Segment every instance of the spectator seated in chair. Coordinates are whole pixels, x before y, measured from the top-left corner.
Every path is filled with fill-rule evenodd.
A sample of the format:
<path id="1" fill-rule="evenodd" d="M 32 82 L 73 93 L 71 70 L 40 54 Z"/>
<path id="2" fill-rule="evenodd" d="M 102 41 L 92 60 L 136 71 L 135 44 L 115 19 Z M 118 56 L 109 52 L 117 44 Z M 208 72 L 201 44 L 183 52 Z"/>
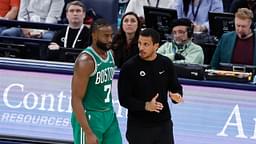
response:
<path id="1" fill-rule="evenodd" d="M 171 42 L 167 42 L 162 45 L 158 50 L 157 52 L 169 58 L 175 63 L 184 63 L 199 64 L 203 64 L 204 62 L 204 54 L 202 48 L 198 45 L 192 42 L 193 28 L 193 24 L 190 20 L 185 18 L 180 18 L 182 19 L 174 20 L 171 30 L 172 36 L 173 34 L 173 39 Z"/>
<path id="2" fill-rule="evenodd" d="M 62 53 L 60 49 L 62 48 L 77 49 L 81 49 L 81 50 L 90 45 L 90 34 L 89 30 L 83 23 L 84 19 L 86 15 L 86 9 L 83 3 L 79 1 L 73 1 L 69 3 L 68 3 L 66 7 L 66 16 L 69 23 L 67 27 L 67 28 L 61 30 L 55 34 L 53 39 L 49 46 L 48 47 L 49 51 L 49 55 L 48 59 L 51 60 L 56 60 L 74 62 L 76 57 L 72 58 L 67 58 L 68 56 Z"/>
<path id="3" fill-rule="evenodd" d="M 118 33 L 114 36 L 112 44 L 112 49 L 114 53 L 115 63 L 118 68 L 121 68 L 124 63 L 125 62 L 130 58 L 139 53 L 138 45 L 138 41 L 139 35 L 141 29 L 141 25 L 139 17 L 133 12 L 128 12 L 122 17 L 121 21 L 121 25 Z"/>
<path id="4" fill-rule="evenodd" d="M 219 41 L 216 49 L 212 58 L 211 65 L 213 69 L 219 69 L 221 63 L 241 64 L 244 65 L 256 65 L 256 38 L 254 29 L 253 18 L 254 17 L 253 13 L 250 9 L 246 8 L 240 8 L 235 14 L 235 31 L 231 32 L 224 33 Z"/>

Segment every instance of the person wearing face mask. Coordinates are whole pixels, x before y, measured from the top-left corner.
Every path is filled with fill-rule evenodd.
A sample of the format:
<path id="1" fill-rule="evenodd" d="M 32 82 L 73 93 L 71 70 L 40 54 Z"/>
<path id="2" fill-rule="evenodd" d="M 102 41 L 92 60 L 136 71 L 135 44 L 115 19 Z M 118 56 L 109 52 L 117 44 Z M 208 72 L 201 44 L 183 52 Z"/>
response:
<path id="1" fill-rule="evenodd" d="M 235 14 L 235 31 L 233 32 L 228 32 L 223 34 L 220 40 L 214 53 L 211 61 L 211 65 L 213 69 L 218 69 L 221 63 L 243 64 L 246 65 L 256 65 L 256 43 L 254 27 L 253 20 L 253 13 L 250 9 L 246 8 L 240 8 Z"/>
<path id="2" fill-rule="evenodd" d="M 198 45 L 192 42 L 193 28 L 193 24 L 189 19 L 185 18 L 181 18 L 174 21 L 171 29 L 172 37 L 173 35 L 173 39 L 170 43 L 169 41 L 165 43 L 159 48 L 157 52 L 169 58 L 175 63 L 182 63 L 199 64 L 203 64 L 204 62 L 204 54 L 202 48 Z"/>
<path id="3" fill-rule="evenodd" d="M 114 36 L 112 45 L 112 49 L 114 53 L 115 63 L 118 68 L 122 68 L 121 67 L 125 61 L 126 61 L 133 56 L 139 53 L 138 44 L 138 39 L 141 27 L 141 24 L 138 16 L 133 12 L 127 12 L 122 18 L 121 22 L 121 26 L 118 33 Z"/>
<path id="4" fill-rule="evenodd" d="M 112 81 L 115 69 L 114 59 L 110 50 L 112 40 L 113 30 L 112 26 L 103 19 L 98 19 L 91 25 L 92 39 L 92 45 L 88 47 L 80 54 L 76 60 L 74 68 L 74 73 L 72 79 L 72 92 L 71 97 L 72 111 L 71 122 L 73 130 L 74 144 L 122 144 L 122 140 L 120 131 L 117 119 L 113 107 L 111 89 Z"/>

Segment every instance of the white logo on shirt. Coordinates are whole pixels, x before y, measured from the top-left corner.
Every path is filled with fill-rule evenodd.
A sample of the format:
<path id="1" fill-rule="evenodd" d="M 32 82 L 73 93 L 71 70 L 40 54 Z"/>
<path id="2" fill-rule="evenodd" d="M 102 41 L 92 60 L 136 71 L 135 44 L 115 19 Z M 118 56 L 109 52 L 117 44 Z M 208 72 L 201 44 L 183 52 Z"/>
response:
<path id="1" fill-rule="evenodd" d="M 142 77 L 146 75 L 147 74 L 143 71 L 140 71 L 140 76 L 142 76 Z"/>
<path id="2" fill-rule="evenodd" d="M 98 62 L 97 66 L 100 66 L 102 63 L 103 62 L 99 63 Z"/>
<path id="3" fill-rule="evenodd" d="M 66 37 L 62 37 L 61 39 L 61 43 L 62 41 L 64 44 L 65 38 Z"/>
<path id="4" fill-rule="evenodd" d="M 164 73 L 166 71 L 164 70 L 159 72 L 160 75 Z"/>

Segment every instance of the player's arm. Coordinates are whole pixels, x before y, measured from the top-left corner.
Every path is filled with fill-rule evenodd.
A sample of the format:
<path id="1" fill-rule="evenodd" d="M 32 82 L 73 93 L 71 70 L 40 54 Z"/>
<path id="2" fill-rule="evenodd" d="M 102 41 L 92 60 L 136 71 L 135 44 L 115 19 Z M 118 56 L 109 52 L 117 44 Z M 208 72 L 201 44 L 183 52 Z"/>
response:
<path id="1" fill-rule="evenodd" d="M 72 97 L 71 101 L 74 114 L 75 112 L 76 117 L 80 124 L 86 135 L 86 139 L 89 144 L 89 141 L 96 143 L 97 139 L 96 137 L 89 126 L 88 121 L 84 113 L 85 111 L 84 107 L 83 106 L 83 101 L 85 94 L 87 90 L 88 83 L 90 75 L 93 72 L 94 68 L 94 63 L 91 57 L 87 54 L 83 53 L 84 54 L 80 54 L 75 63 L 74 72 L 72 80 L 72 87 L 71 85 L 72 93 Z"/>

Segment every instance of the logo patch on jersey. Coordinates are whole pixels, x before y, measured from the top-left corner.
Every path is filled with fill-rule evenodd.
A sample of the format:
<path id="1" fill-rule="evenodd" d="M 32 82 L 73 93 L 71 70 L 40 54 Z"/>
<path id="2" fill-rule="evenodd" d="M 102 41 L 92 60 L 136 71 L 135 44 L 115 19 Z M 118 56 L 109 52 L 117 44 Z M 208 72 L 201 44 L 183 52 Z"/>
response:
<path id="1" fill-rule="evenodd" d="M 140 71 L 140 76 L 144 77 L 146 74 L 144 71 Z"/>
<path id="2" fill-rule="evenodd" d="M 62 41 L 64 44 L 65 38 L 66 37 L 62 37 L 61 39 L 61 43 Z"/>

